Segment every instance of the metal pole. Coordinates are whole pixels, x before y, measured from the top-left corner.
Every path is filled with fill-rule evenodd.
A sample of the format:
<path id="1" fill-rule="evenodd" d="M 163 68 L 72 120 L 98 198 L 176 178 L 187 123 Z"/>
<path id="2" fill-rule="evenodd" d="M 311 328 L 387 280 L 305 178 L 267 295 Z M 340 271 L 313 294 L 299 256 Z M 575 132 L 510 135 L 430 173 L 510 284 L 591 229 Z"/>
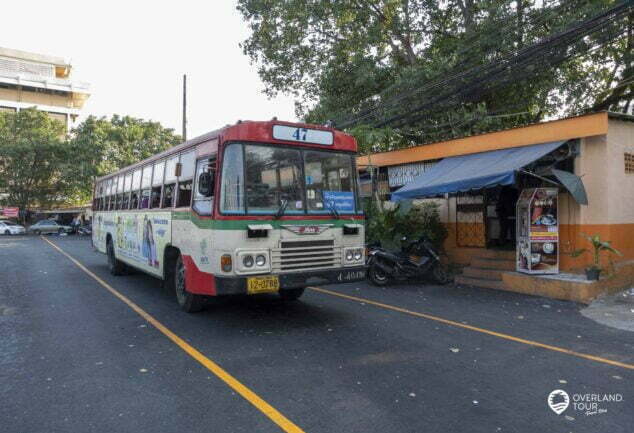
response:
<path id="1" fill-rule="evenodd" d="M 183 76 L 183 97 L 182 130 L 182 135 L 183 141 L 187 141 L 187 77 L 185 73 Z"/>

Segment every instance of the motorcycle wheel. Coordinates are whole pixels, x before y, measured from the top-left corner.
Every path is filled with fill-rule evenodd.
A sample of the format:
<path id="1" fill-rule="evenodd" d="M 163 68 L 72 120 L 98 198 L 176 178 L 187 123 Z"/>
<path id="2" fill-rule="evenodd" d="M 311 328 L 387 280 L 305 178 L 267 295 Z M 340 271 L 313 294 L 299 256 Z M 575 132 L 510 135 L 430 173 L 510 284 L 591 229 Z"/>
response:
<path id="1" fill-rule="evenodd" d="M 378 266 L 374 262 L 368 270 L 367 276 L 371 283 L 377 286 L 385 286 L 390 280 L 389 275 L 385 272 Z"/>
<path id="2" fill-rule="evenodd" d="M 432 272 L 432 276 L 434 280 L 437 284 L 444 285 L 450 282 L 450 277 L 447 271 L 443 265 L 439 264 L 433 268 Z"/>

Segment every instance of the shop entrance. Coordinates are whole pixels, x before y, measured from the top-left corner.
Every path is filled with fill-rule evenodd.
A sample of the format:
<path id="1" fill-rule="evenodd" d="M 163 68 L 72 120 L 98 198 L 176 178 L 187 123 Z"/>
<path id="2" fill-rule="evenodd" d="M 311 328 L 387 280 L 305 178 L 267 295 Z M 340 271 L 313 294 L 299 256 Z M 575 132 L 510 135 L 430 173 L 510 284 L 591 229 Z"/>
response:
<path id="1" fill-rule="evenodd" d="M 476 193 L 467 192 L 469 193 L 458 193 L 456 197 L 456 238 L 458 247 L 486 247 L 487 243 L 487 207 L 486 192 Z"/>
<path id="2" fill-rule="evenodd" d="M 516 241 L 516 212 L 515 208 L 519 195 L 519 191 L 515 185 L 490 188 L 476 192 L 457 193 L 456 198 L 456 238 L 458 247 L 473 247 L 515 250 Z"/>

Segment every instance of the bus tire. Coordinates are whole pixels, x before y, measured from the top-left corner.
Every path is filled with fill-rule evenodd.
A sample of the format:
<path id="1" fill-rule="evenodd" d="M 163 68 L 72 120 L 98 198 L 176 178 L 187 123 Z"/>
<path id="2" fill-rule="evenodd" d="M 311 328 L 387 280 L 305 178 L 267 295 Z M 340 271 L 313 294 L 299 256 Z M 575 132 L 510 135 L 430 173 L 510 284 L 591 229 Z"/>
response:
<path id="1" fill-rule="evenodd" d="M 305 290 L 305 288 L 301 287 L 303 288 L 298 288 L 282 290 L 279 291 L 279 295 L 283 301 L 295 301 L 299 299 L 303 294 Z"/>
<path id="2" fill-rule="evenodd" d="M 114 248 L 113 243 L 110 237 L 108 237 L 106 250 L 107 248 L 108 265 L 110 273 L 115 276 L 119 276 L 125 274 L 125 264 L 116 258 L 115 252 Z"/>
<path id="3" fill-rule="evenodd" d="M 204 306 L 204 296 L 193 294 L 186 290 L 185 267 L 181 255 L 179 254 L 174 264 L 173 279 L 173 285 L 177 301 L 182 310 L 188 313 L 194 313 L 200 311 Z"/>

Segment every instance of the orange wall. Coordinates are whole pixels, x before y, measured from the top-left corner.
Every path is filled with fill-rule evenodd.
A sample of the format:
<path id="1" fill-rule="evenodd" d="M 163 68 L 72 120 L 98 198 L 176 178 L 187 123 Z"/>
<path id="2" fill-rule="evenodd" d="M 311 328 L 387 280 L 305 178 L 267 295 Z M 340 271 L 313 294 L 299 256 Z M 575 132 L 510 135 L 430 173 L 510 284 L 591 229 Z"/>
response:
<path id="1" fill-rule="evenodd" d="M 560 268 L 563 270 L 580 269 L 593 262 L 592 246 L 584 235 L 592 236 L 598 234 L 603 241 L 611 241 L 611 245 L 623 254 L 623 256 L 614 255 L 606 252 L 602 253 L 602 257 L 601 266 L 608 266 L 610 258 L 613 262 L 617 262 L 634 259 L 634 224 L 583 224 L 579 225 L 560 225 L 560 246 L 561 250 L 560 259 Z M 573 258 L 566 254 L 580 248 L 587 248 L 589 252 L 577 258 Z"/>
<path id="2" fill-rule="evenodd" d="M 560 228 L 560 271 L 581 270 L 593 262 L 592 247 L 583 234 L 591 236 L 598 234 L 602 240 L 611 241 L 612 246 L 623 254 L 623 256 L 603 253 L 601 265 L 604 267 L 609 265 L 609 259 L 616 263 L 628 260 L 634 260 L 634 224 L 593 225 L 589 224 L 562 224 Z M 457 247 L 456 238 L 456 223 L 445 223 L 448 230 L 448 237 L 445 242 L 444 246 L 447 253 L 452 262 L 466 265 L 470 264 L 472 258 L 482 253 L 483 248 L 475 248 Z M 570 257 L 570 253 L 580 248 L 588 248 L 589 252 L 577 258 Z"/>

